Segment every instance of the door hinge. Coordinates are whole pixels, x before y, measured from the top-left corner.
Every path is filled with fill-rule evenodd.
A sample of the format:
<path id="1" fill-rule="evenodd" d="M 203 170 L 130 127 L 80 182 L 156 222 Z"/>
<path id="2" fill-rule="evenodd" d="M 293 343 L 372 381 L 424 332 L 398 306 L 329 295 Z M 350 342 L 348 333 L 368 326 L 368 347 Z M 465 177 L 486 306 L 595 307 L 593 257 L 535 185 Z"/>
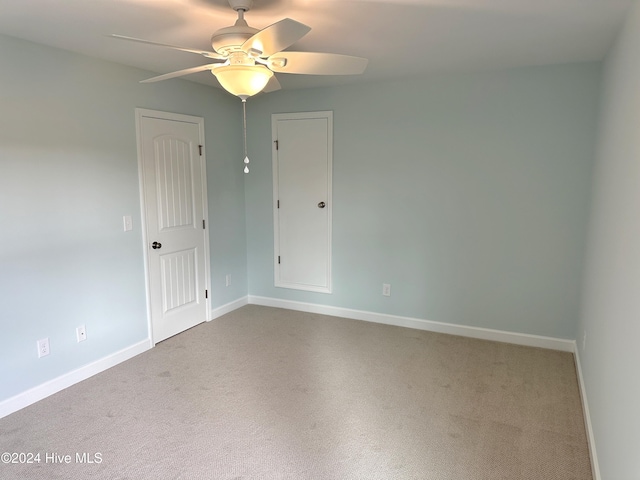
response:
<path id="1" fill-rule="evenodd" d="M 200 145 L 198 146 L 199 148 L 199 155 L 202 156 L 202 147 L 204 146 Z"/>
<path id="2" fill-rule="evenodd" d="M 276 146 L 276 150 L 279 150 L 279 142 L 280 141 L 276 140 L 274 142 Z"/>
<path id="3" fill-rule="evenodd" d="M 280 256 L 278 256 L 278 264 L 280 264 L 281 263 Z"/>
<path id="4" fill-rule="evenodd" d="M 202 225 L 203 229 L 206 229 L 206 226 L 204 218 L 202 221 Z"/>
<path id="5" fill-rule="evenodd" d="M 280 202 L 281 201 L 277 200 L 277 207 L 279 210 L 280 206 Z"/>
<path id="6" fill-rule="evenodd" d="M 208 298 L 208 291 L 206 288 L 205 293 L 205 298 Z"/>

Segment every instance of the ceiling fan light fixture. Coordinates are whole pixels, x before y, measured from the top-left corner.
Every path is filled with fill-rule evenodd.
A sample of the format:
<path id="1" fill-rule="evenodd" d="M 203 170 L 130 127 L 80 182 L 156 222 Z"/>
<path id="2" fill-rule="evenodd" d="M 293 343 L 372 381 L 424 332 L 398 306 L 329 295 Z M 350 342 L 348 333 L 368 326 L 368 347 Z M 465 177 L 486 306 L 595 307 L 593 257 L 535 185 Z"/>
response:
<path id="1" fill-rule="evenodd" d="M 228 65 L 212 69 L 212 71 L 224 89 L 230 93 L 239 97 L 245 99 L 258 93 L 263 90 L 273 75 L 272 71 L 261 65 L 254 65 L 250 66 L 244 65 Z"/>

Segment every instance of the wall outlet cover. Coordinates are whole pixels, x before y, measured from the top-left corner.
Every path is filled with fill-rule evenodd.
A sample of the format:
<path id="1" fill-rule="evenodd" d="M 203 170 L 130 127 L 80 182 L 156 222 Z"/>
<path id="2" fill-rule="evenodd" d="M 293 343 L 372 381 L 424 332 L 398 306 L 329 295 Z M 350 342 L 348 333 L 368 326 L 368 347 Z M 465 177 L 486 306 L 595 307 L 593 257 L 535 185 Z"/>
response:
<path id="1" fill-rule="evenodd" d="M 49 340 L 48 338 L 44 338 L 37 341 L 38 354 L 38 358 L 41 358 L 50 354 L 50 349 Z"/>

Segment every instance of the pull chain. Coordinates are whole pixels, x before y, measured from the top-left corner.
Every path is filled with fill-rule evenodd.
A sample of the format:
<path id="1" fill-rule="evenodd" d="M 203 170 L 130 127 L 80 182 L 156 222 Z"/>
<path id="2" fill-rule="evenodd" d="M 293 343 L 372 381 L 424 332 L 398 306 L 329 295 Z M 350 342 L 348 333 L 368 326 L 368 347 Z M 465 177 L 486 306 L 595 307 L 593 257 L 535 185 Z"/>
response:
<path id="1" fill-rule="evenodd" d="M 244 159 L 245 168 L 244 166 L 244 174 L 249 173 L 249 167 L 248 169 L 249 160 L 247 152 L 247 133 L 246 110 L 246 99 L 242 99 L 243 111 L 243 129 L 244 151 L 245 156 Z"/>

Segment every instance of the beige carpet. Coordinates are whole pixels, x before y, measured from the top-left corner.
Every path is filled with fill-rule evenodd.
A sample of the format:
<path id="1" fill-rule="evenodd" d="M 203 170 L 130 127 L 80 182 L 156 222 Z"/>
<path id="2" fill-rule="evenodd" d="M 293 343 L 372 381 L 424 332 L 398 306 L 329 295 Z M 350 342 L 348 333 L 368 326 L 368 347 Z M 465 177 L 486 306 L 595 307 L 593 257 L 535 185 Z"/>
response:
<path id="1" fill-rule="evenodd" d="M 214 321 L 199 326 L 159 344 L 154 349 L 27 408 L 0 420 L 0 452 L 40 453 L 40 464 L 0 464 L 0 479 L 419 479 L 484 480 L 513 479 L 591 479 L 590 462 L 572 354 L 256 306 L 247 306 Z M 53 456 L 71 455 L 71 464 L 51 464 Z M 77 463 L 83 456 L 98 463 Z"/>

